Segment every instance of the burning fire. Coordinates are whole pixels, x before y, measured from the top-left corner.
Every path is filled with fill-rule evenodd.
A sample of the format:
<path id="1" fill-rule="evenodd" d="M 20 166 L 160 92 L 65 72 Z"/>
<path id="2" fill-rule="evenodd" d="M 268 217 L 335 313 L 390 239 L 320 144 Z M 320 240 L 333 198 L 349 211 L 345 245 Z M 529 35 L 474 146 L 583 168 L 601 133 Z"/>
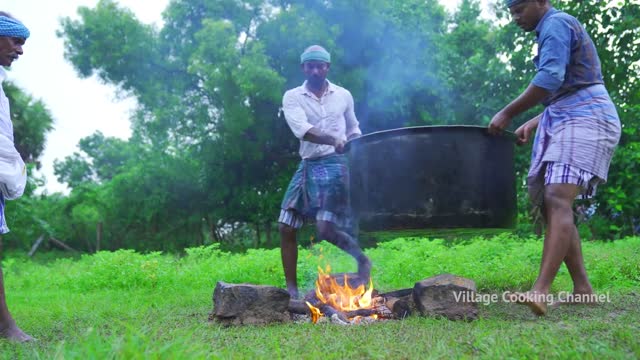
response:
<path id="1" fill-rule="evenodd" d="M 318 277 L 316 281 L 316 285 L 315 294 L 320 304 L 325 304 L 338 311 L 344 313 L 365 309 L 371 309 L 373 306 L 372 296 L 373 290 L 373 284 L 370 279 L 368 289 L 365 289 L 365 285 L 361 284 L 354 288 L 349 285 L 347 274 L 344 274 L 342 285 L 338 283 L 335 276 L 330 276 L 330 268 L 328 265 L 325 272 L 319 267 Z M 307 302 L 307 304 L 311 311 L 313 323 L 316 323 L 321 316 L 324 315 L 320 309 Z M 352 320 L 357 321 L 360 316 L 354 316 Z M 371 317 L 378 318 L 375 314 Z"/>
<path id="2" fill-rule="evenodd" d="M 323 315 L 321 311 L 317 308 L 312 305 L 308 302 L 306 302 L 306 303 L 309 308 L 311 312 L 312 323 L 316 324 L 320 317 Z"/>

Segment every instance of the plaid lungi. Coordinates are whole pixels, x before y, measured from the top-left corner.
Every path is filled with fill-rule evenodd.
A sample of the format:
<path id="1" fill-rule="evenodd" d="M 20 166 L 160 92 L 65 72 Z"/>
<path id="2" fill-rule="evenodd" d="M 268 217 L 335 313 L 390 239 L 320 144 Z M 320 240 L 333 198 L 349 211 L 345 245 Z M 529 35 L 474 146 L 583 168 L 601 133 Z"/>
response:
<path id="1" fill-rule="evenodd" d="M 282 212 L 279 221 L 286 223 L 295 227 L 299 227 L 301 218 L 308 220 L 317 219 L 317 215 L 321 216 L 320 220 L 331 221 L 342 227 L 350 226 L 349 176 L 347 159 L 345 155 L 333 154 L 319 158 L 302 160 L 289 185 L 281 205 Z M 285 221 L 294 214 L 298 219 Z"/>
<path id="2" fill-rule="evenodd" d="M 601 181 L 601 179 L 590 173 L 576 167 L 567 164 L 557 163 L 547 163 L 544 179 L 544 185 L 557 184 L 572 184 L 577 185 L 581 190 L 575 199 L 589 199 L 595 196 L 597 186 Z"/>
<path id="3" fill-rule="evenodd" d="M 559 163 L 568 165 L 594 175 L 593 185 L 606 182 L 610 162 L 620 137 L 621 130 L 620 123 L 616 109 L 603 85 L 595 85 L 580 90 L 549 105 L 544 112 L 538 126 L 533 146 L 531 166 L 528 175 L 528 185 L 530 198 L 534 205 L 541 205 L 544 195 L 545 175 L 548 163 Z"/>

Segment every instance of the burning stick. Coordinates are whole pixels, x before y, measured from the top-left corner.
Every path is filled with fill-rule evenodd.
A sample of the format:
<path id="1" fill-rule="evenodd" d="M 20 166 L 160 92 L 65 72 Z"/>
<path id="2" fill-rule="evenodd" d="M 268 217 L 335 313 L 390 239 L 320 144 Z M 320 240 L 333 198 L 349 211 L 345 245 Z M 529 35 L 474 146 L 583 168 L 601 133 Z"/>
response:
<path id="1" fill-rule="evenodd" d="M 372 280 L 368 279 L 368 290 L 358 274 L 343 273 L 331 275 L 328 267 L 326 272 L 319 268 L 319 272 L 314 293 L 305 296 L 307 306 L 312 317 L 312 321 L 316 323 L 321 316 L 325 316 L 340 324 L 351 324 L 359 321 L 363 318 L 369 317 L 373 319 L 382 318 L 393 318 L 393 314 L 384 305 L 384 299 L 372 296 L 374 292 Z M 297 313 L 306 312 L 306 309 L 299 308 L 297 303 L 293 299 L 290 303 L 289 308 Z"/>
<path id="2" fill-rule="evenodd" d="M 351 318 L 353 318 L 359 316 L 365 317 L 374 315 L 378 315 L 376 309 L 359 309 L 357 310 L 349 311 L 344 313 L 346 317 Z"/>
<path id="3" fill-rule="evenodd" d="M 374 308 L 351 310 L 353 311 L 341 311 L 336 309 L 330 305 L 322 303 L 316 299 L 310 299 L 310 301 L 305 302 L 305 309 L 298 306 L 301 301 L 296 300 L 292 300 L 289 306 L 289 311 L 301 314 L 310 314 L 312 318 L 313 323 L 316 323 L 321 316 L 325 316 L 332 319 L 338 323 L 354 323 L 354 318 L 372 317 L 376 319 L 392 319 L 396 318 L 395 314 L 389 309 L 385 305 L 382 298 L 374 298 L 376 305 Z"/>
<path id="4" fill-rule="evenodd" d="M 323 315 L 321 311 L 317 308 L 312 305 L 308 302 L 306 302 L 306 306 L 307 305 L 309 310 L 310 310 L 312 321 L 315 325 L 316 324 L 320 317 Z"/>
<path id="5" fill-rule="evenodd" d="M 327 304 L 321 304 L 319 308 L 320 310 L 324 315 L 340 324 L 346 325 L 351 323 L 346 315 L 342 312 L 335 309 L 329 305 Z"/>
<path id="6" fill-rule="evenodd" d="M 347 318 L 351 319 L 355 317 L 370 317 L 375 316 L 376 319 L 394 319 L 395 317 L 393 312 L 388 309 L 385 305 L 381 305 L 370 309 L 361 309 L 350 311 L 344 313 Z"/>
<path id="7" fill-rule="evenodd" d="M 315 304 L 313 304 L 307 300 L 306 304 L 311 313 L 312 321 L 315 325 L 321 316 L 325 316 L 329 318 L 334 319 L 339 323 L 349 324 L 350 322 L 347 316 L 342 312 L 338 310 L 327 304 L 321 303 L 317 301 L 311 301 Z"/>

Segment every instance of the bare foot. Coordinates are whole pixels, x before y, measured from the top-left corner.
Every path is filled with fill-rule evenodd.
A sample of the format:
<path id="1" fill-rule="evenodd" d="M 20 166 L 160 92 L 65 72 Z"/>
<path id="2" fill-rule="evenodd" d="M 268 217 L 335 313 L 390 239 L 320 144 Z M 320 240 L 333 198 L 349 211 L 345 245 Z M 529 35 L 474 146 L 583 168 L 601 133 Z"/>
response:
<path id="1" fill-rule="evenodd" d="M 287 290 L 289 294 L 291 299 L 299 299 L 299 293 L 297 288 L 288 288 Z"/>
<path id="2" fill-rule="evenodd" d="M 29 335 L 25 333 L 14 323 L 12 323 L 5 327 L 0 326 L 0 338 L 4 338 L 10 341 L 15 342 L 25 342 L 34 341 L 35 339 Z"/>
<path id="3" fill-rule="evenodd" d="M 515 303 L 520 304 L 527 305 L 535 315 L 542 316 L 547 313 L 547 307 L 546 294 L 535 292 L 525 292 L 523 293 L 511 293 L 508 297 L 509 301 Z"/>

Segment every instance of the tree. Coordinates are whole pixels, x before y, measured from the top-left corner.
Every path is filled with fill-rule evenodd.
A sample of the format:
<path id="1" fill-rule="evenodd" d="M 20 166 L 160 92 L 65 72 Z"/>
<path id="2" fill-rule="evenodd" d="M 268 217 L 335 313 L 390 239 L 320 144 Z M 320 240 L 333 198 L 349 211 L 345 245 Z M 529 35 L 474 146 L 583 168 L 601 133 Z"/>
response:
<path id="1" fill-rule="evenodd" d="M 3 87 L 9 101 L 14 132 L 14 139 L 16 148 L 19 152 L 25 162 L 34 163 L 38 169 L 40 165 L 38 160 L 44 150 L 46 134 L 53 129 L 53 119 L 49 111 L 41 100 L 37 100 L 20 89 L 10 82 L 4 81 Z"/>
<path id="2" fill-rule="evenodd" d="M 131 12 L 111 0 L 101 0 L 95 8 L 80 7 L 78 20 L 63 19 L 59 36 L 65 40 L 66 56 L 82 76 L 98 75 L 103 81 L 116 85 L 121 93 L 135 95 L 139 105 L 132 119 L 133 136 L 127 142 L 106 138 L 97 133 L 81 142 L 79 152 L 55 165 L 58 176 L 75 188 L 86 190 L 86 185 L 96 182 L 96 203 L 113 240 L 110 246 L 139 246 L 145 248 L 168 248 L 219 240 L 219 224 L 249 224 L 257 232 L 269 232 L 285 188 L 297 162 L 297 142 L 279 111 L 283 92 L 303 82 L 298 55 L 310 44 L 320 44 L 329 49 L 333 58 L 330 79 L 352 91 L 356 102 L 356 112 L 365 133 L 411 125 L 464 124 L 485 125 L 491 116 L 526 87 L 536 71 L 530 63 L 535 39 L 512 25 L 500 26 L 507 15 L 503 5 L 496 9 L 497 21 L 481 20 L 478 0 L 463 0 L 456 12 L 448 15 L 437 0 L 329 0 L 173 0 L 164 13 L 164 25 L 160 30 L 140 23 Z M 611 90 L 627 123 L 630 119 L 638 93 L 635 80 L 625 83 L 624 79 L 637 79 L 637 6 L 624 3 L 619 9 L 597 1 L 563 2 L 570 12 L 581 11 L 591 27 L 603 30 L 594 35 Z M 529 163 L 528 151 L 520 151 L 517 160 L 518 173 L 524 178 Z M 514 128 L 542 109 L 536 108 L 514 121 Z M 638 214 L 629 200 L 620 205 L 625 213 Z M 635 141 L 634 125 L 625 129 L 625 141 Z M 75 212 L 90 219 L 91 210 Z"/>
<path id="3" fill-rule="evenodd" d="M 103 182 L 112 179 L 116 174 L 120 173 L 126 164 L 137 159 L 137 152 L 133 145 L 126 141 L 113 137 L 105 137 L 99 130 L 92 135 L 81 139 L 78 145 L 81 153 L 76 152 L 62 161 L 54 160 L 54 174 L 58 177 L 58 181 L 68 184 L 72 188 L 84 183 L 90 182 Z"/>
<path id="4" fill-rule="evenodd" d="M 196 214 L 207 221 L 210 228 L 220 223 L 253 223 L 258 230 L 275 219 L 283 192 L 297 162 L 297 144 L 279 111 L 283 90 L 300 84 L 299 53 L 312 43 L 322 43 L 334 53 L 332 78 L 353 91 L 363 129 L 370 131 L 410 125 L 454 122 L 448 95 L 449 84 L 437 77 L 441 70 L 436 55 L 447 26 L 445 9 L 436 1 L 311 1 L 219 1 L 189 0 L 173 1 L 165 12 L 165 26 L 159 31 L 139 23 L 129 11 L 108 0 L 101 0 L 94 9 L 79 8 L 79 20 L 64 19 L 59 35 L 65 39 L 66 55 L 83 77 L 96 73 L 100 78 L 137 97 L 140 105 L 133 121 L 134 135 L 130 141 L 138 151 L 138 165 L 118 173 L 105 188 L 114 193 L 122 189 L 144 188 L 145 183 L 155 183 L 163 195 L 172 187 L 171 178 L 164 169 L 167 161 L 175 165 L 181 162 L 193 164 L 197 181 L 189 183 L 204 194 L 185 211 L 184 218 Z M 58 165 L 59 174 L 78 182 L 88 179 L 86 164 L 76 157 Z M 144 214 L 148 223 L 153 212 L 130 206 L 109 212 L 125 225 L 123 214 Z M 162 220 L 159 226 L 169 228 L 181 221 L 156 213 Z M 143 229 L 143 222 L 128 222 L 123 228 Z M 171 203 L 164 195 L 155 199 L 160 204 Z M 118 36 L 112 35 L 114 23 L 119 24 Z M 121 208 L 127 203 L 116 201 Z M 162 173 L 164 178 L 151 178 Z"/>

